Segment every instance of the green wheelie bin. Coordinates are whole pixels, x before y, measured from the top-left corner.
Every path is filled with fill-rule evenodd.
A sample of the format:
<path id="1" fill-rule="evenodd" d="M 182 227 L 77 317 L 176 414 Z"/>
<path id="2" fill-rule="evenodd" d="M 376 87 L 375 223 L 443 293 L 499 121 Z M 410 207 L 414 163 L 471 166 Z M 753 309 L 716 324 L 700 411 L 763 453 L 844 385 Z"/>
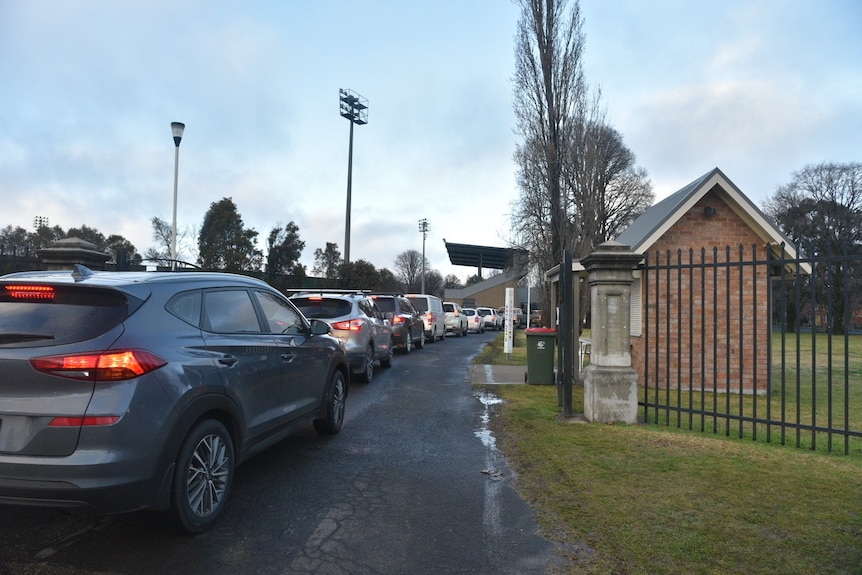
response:
<path id="1" fill-rule="evenodd" d="M 527 350 L 527 383 L 536 384 L 553 385 L 555 381 L 554 369 L 556 330 L 549 328 L 529 328 L 525 330 Z"/>

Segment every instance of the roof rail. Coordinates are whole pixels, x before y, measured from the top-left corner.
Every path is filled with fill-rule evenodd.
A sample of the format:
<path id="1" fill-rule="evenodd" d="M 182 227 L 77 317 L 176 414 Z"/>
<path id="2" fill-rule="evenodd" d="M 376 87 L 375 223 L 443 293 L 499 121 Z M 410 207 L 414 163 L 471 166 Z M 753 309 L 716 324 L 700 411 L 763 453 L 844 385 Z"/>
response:
<path id="1" fill-rule="evenodd" d="M 305 288 L 303 289 L 286 289 L 284 292 L 296 294 L 302 293 L 315 294 L 335 294 L 358 295 L 366 295 L 371 293 L 371 290 L 351 289 L 327 288 Z"/>

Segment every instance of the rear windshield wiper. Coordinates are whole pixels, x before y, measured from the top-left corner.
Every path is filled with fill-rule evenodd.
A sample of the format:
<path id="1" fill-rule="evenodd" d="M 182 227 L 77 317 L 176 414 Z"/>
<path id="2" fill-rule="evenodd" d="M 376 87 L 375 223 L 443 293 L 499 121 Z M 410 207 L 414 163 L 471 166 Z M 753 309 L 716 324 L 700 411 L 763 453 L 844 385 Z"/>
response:
<path id="1" fill-rule="evenodd" d="M 55 336 L 48 334 L 22 333 L 2 333 L 0 336 L 0 345 L 12 343 L 16 343 L 34 341 L 53 340 Z"/>

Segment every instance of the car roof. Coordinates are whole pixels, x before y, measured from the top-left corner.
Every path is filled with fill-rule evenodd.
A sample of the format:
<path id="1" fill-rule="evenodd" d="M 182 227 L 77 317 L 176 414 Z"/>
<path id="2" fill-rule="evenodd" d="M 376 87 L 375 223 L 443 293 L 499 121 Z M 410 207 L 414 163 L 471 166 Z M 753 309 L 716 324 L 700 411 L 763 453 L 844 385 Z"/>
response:
<path id="1" fill-rule="evenodd" d="M 0 281 L 21 280 L 37 283 L 67 284 L 85 287 L 94 287 L 111 288 L 138 294 L 143 290 L 148 291 L 150 285 L 179 283 L 189 287 L 216 287 L 226 285 L 255 287 L 273 289 L 266 282 L 252 277 L 222 272 L 170 272 L 146 271 L 122 272 L 93 270 L 77 263 L 73 269 L 17 272 L 0 276 Z"/>
<path id="2" fill-rule="evenodd" d="M 114 271 L 92 270 L 82 265 L 76 264 L 73 269 L 32 271 L 16 272 L 0 276 L 0 279 L 15 279 L 22 278 L 55 281 L 68 281 L 110 284 L 149 283 L 183 281 L 202 281 L 225 280 L 268 285 L 261 280 L 247 276 L 224 272 L 204 272 L 200 271 L 184 272 L 138 271 Z"/>

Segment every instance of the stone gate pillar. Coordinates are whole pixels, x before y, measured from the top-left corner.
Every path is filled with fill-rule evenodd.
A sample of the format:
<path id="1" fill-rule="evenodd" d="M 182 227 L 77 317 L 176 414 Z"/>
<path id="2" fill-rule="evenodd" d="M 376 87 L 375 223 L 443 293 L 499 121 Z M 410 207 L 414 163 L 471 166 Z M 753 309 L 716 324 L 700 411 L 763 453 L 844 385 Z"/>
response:
<path id="1" fill-rule="evenodd" d="M 632 368 L 630 346 L 630 307 L 631 287 L 634 280 L 633 273 L 643 256 L 631 252 L 629 246 L 611 241 L 602 244 L 581 262 L 589 274 L 591 309 L 591 344 L 590 365 L 585 369 L 584 384 L 584 408 L 586 421 L 606 423 L 623 422 L 632 424 L 637 423 L 638 400 L 637 389 L 637 372 Z"/>

